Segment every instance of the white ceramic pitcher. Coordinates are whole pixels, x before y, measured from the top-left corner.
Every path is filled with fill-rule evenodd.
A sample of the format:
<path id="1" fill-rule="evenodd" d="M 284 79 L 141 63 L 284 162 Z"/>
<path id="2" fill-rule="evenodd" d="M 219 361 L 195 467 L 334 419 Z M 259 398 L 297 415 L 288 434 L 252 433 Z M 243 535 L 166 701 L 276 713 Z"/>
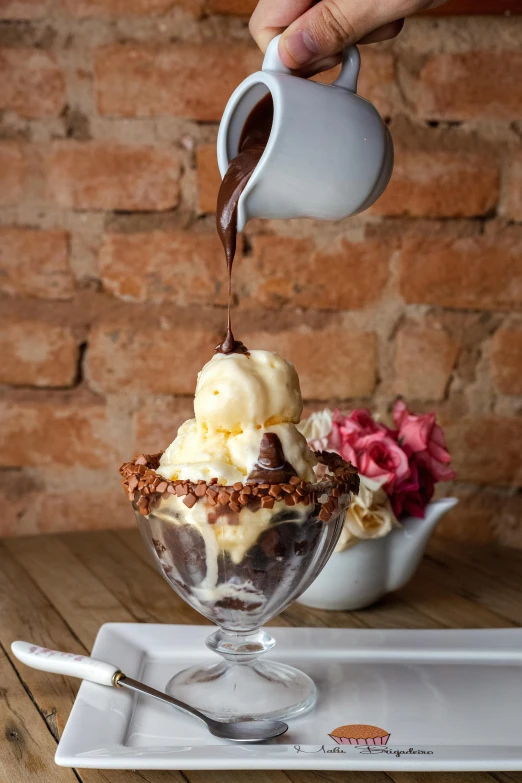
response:
<path id="1" fill-rule="evenodd" d="M 238 206 L 238 231 L 243 230 L 248 220 L 255 217 L 276 219 L 306 217 L 324 220 L 338 220 L 366 209 L 380 196 L 388 184 L 393 169 L 393 144 L 388 130 L 374 106 L 356 93 L 360 59 L 357 47 L 351 46 L 344 51 L 341 75 L 331 86 L 294 76 L 278 57 L 278 37 L 271 41 L 264 59 L 262 70 L 249 76 L 233 93 L 226 107 L 219 130 L 217 148 L 220 172 L 223 177 L 231 159 L 236 156 L 242 129 L 251 110 L 269 91 L 272 95 L 274 107 L 273 125 L 266 149 L 240 198 Z"/>
<path id="2" fill-rule="evenodd" d="M 400 527 L 396 527 L 387 535 L 381 538 L 361 541 L 351 548 L 333 554 L 322 571 L 312 584 L 297 600 L 310 607 L 329 610 L 356 610 L 370 606 L 386 594 L 400 589 L 411 579 L 420 563 L 431 535 L 442 516 L 457 504 L 457 498 L 445 498 L 428 503 L 424 519 L 408 517 L 400 520 Z"/>

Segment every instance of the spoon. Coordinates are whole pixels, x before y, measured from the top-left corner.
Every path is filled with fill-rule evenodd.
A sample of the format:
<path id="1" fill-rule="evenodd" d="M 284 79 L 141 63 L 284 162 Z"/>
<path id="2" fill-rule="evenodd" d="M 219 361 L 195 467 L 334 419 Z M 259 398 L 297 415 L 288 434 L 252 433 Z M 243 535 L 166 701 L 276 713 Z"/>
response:
<path id="1" fill-rule="evenodd" d="M 150 696 L 175 707 L 185 713 L 193 716 L 205 723 L 211 734 L 217 737 L 236 742 L 261 742 L 284 734 L 288 728 L 287 723 L 273 720 L 216 721 L 188 704 L 126 676 L 122 671 L 112 664 L 82 655 L 55 651 L 22 641 L 14 641 L 11 646 L 12 652 L 21 662 L 35 669 L 76 677 L 107 686 L 121 687 Z"/>

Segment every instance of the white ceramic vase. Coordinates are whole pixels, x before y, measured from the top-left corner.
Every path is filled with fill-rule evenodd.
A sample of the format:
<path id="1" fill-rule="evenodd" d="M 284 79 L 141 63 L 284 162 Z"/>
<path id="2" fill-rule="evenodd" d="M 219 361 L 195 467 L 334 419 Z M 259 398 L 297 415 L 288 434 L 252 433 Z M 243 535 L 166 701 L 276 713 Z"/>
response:
<path id="1" fill-rule="evenodd" d="M 428 503 L 424 519 L 409 517 L 401 520 L 401 528 L 395 528 L 383 538 L 361 541 L 351 548 L 333 554 L 324 568 L 314 582 L 299 598 L 299 602 L 311 607 L 328 610 L 355 610 L 370 606 L 386 594 L 399 589 L 411 579 L 421 560 L 430 537 L 438 522 L 446 512 L 455 506 L 458 500 L 454 498 L 446 498 Z"/>

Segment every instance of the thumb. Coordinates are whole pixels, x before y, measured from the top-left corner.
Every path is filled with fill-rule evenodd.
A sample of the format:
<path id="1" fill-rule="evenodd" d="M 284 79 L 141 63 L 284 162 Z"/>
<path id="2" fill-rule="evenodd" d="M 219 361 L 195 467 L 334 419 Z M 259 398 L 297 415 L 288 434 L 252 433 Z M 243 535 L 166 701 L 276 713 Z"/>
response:
<path id="1" fill-rule="evenodd" d="M 321 0 L 286 29 L 279 43 L 279 54 L 284 64 L 295 71 L 318 60 L 338 54 L 348 45 L 355 43 L 365 36 L 388 22 L 393 20 L 395 16 L 389 14 L 390 3 L 372 2 L 365 0 Z M 385 14 L 388 6 L 388 15 Z"/>

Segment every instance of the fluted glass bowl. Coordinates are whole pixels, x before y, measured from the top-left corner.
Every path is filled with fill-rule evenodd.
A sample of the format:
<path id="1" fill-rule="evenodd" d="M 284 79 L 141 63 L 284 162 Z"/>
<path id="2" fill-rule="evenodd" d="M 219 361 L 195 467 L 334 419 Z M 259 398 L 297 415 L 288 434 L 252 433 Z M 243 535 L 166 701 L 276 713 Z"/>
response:
<path id="1" fill-rule="evenodd" d="M 320 572 L 334 549 L 343 527 L 345 515 L 357 477 L 353 475 L 340 481 L 333 476 L 326 476 L 302 490 L 303 497 L 296 491 L 289 497 L 241 506 L 236 501 L 223 506 L 205 495 L 188 499 L 176 495 L 172 486 L 165 492 L 163 481 L 155 487 L 149 484 L 153 502 L 146 496 L 134 494 L 133 504 L 141 533 L 159 570 L 176 592 L 189 604 L 220 627 L 207 640 L 207 647 L 222 657 L 217 663 L 198 663 L 175 675 L 166 686 L 168 692 L 198 708 L 215 719 L 288 718 L 303 713 L 315 703 L 316 691 L 313 680 L 293 667 L 258 657 L 274 648 L 275 640 L 261 627 L 303 593 Z M 259 493 L 268 494 L 270 485 L 260 485 Z"/>

